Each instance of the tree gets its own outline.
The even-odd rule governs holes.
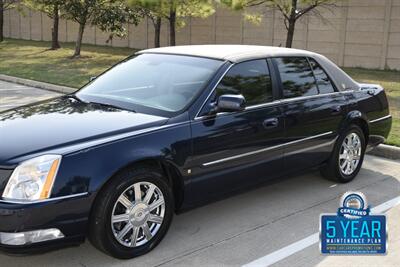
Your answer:
[[[4,11],[15,7],[15,4],[19,1],[17,0],[0,0],[0,42],[3,42],[4,38],[3,28],[4,26]]]
[[[278,10],[282,14],[284,18],[284,22],[287,32],[286,47],[292,47],[296,22],[305,14],[310,13],[320,16],[317,7],[324,8],[333,6],[335,1],[333,0],[223,0],[224,3],[231,7],[235,9],[243,9],[247,7],[251,7],[264,5],[268,8],[272,8]]]
[[[151,0],[127,0],[130,6],[135,7],[139,6],[145,13],[145,15],[151,19],[155,28],[155,47],[159,46],[161,23],[161,18],[167,19],[169,24],[170,45],[173,46],[176,44],[176,28],[185,26],[184,18],[191,17],[200,17],[204,18],[209,16],[215,12],[214,5],[214,1],[210,0],[163,0],[159,1]]]
[[[36,10],[44,13],[53,20],[52,34],[52,38],[51,49],[55,50],[61,47],[59,43],[58,35],[59,31],[59,25],[60,11],[64,2],[63,0],[23,0],[24,3],[28,8]]]
[[[161,6],[161,2],[159,1],[153,2],[155,1],[137,0],[128,0],[127,2],[129,6],[136,9],[140,12],[143,17],[145,17],[149,18],[152,22],[154,29],[154,46],[156,47],[160,47],[160,39],[162,20],[163,15],[162,12]]]
[[[166,1],[161,1],[164,5],[164,10],[167,10],[165,17],[169,21],[170,39],[170,45],[175,47],[176,43],[176,26],[184,27],[185,23],[183,19],[189,17],[198,17],[205,18],[211,15],[215,12],[214,1],[208,0],[168,0]]]
[[[110,39],[114,34],[120,37],[124,37],[126,34],[126,30],[125,26],[128,22],[137,25],[139,16],[136,10],[127,7],[123,0],[65,0],[63,6],[63,12],[65,17],[78,23],[79,27],[73,58],[80,57],[81,47],[84,32],[86,25],[90,24],[90,25],[99,27],[103,31],[111,32]]]

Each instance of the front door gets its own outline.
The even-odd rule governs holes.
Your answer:
[[[232,66],[211,95],[203,109],[192,123],[193,155],[190,164],[193,168],[191,187],[196,189],[191,195],[195,201],[212,198],[247,186],[276,175],[283,169],[283,151],[279,146],[283,141],[283,118],[279,106],[279,101],[275,101],[268,64],[265,59],[244,62]],[[219,96],[225,94],[242,94],[246,100],[246,109],[240,112],[224,113],[208,116],[210,104],[216,101]]]

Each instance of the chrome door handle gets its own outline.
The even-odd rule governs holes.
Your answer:
[[[278,118],[272,118],[264,120],[263,124],[264,128],[268,129],[277,127],[279,125],[279,121]]]

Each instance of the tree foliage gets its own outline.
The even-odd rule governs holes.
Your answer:
[[[52,40],[51,49],[55,50],[56,49],[60,48],[59,39],[58,41],[59,24],[60,12],[64,2],[63,0],[22,0],[23,4],[27,7],[33,10],[36,10],[45,14],[53,20],[52,35]]]
[[[103,31],[111,32],[110,39],[114,35],[121,37],[125,36],[127,32],[126,25],[129,23],[137,25],[140,18],[137,10],[127,7],[123,0],[65,0],[62,7],[64,11],[64,18],[75,21],[79,24],[79,28],[74,57],[79,57],[82,39],[84,31],[86,25],[96,26]]]
[[[134,10],[127,7],[123,1],[113,0],[66,0],[63,5],[63,9],[65,12],[65,17],[78,23],[84,25],[88,24],[99,27],[101,30],[115,33],[117,35],[122,37],[126,32],[125,24],[130,23],[137,24],[138,20],[137,12]]]
[[[62,6],[61,5],[65,2],[62,0],[23,0],[22,3],[27,7],[33,10],[36,10],[44,13],[51,18],[55,18],[53,17],[58,14],[59,16],[59,11],[56,15],[54,12],[54,5]]]
[[[185,18],[192,17],[196,17],[205,18],[211,15],[215,12],[214,1],[210,0],[162,0],[158,1],[152,0],[127,0],[128,4],[133,7],[138,7],[142,10],[143,14],[151,19],[153,23],[157,20],[161,23],[160,17],[169,21],[170,41],[170,45],[175,45],[175,37],[176,29],[180,28],[185,26]],[[154,37],[157,39],[157,36]],[[155,23],[155,27],[157,26]]]
[[[0,11],[2,12],[16,7],[16,3],[17,4],[21,1],[17,0],[0,0]]]

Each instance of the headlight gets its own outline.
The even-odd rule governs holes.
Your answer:
[[[61,155],[46,155],[28,160],[19,164],[12,174],[3,193],[2,199],[24,201],[32,201],[41,200],[49,198],[60,163],[61,159]]]

